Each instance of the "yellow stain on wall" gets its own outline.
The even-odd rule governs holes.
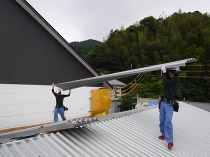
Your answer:
[[[91,112],[91,117],[94,117],[101,116],[109,114],[109,112],[112,100],[111,99],[111,89],[95,89],[97,90],[92,90],[91,93],[92,98],[91,101],[91,108],[92,114]]]

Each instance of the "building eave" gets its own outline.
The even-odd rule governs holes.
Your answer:
[[[24,0],[16,0],[16,2],[24,8],[30,15],[46,29],[52,36],[68,50],[74,57],[78,60],[95,76],[99,76],[99,74],[85,61],[81,55],[79,55],[79,54],[58,32],[43,18],[28,2]]]

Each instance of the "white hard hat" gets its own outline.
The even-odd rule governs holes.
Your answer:
[[[56,93],[61,93],[61,90],[58,88],[56,91]]]
[[[172,67],[174,68],[170,68],[166,70],[173,71],[175,71],[173,73],[179,74],[180,72],[180,68],[178,67]]]
[[[172,67],[174,68],[170,68],[169,70],[173,70],[179,72],[180,72],[180,68],[178,67]]]

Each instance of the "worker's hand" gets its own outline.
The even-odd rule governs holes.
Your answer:
[[[166,69],[165,66],[161,66],[163,67],[161,69],[163,73],[166,73]]]

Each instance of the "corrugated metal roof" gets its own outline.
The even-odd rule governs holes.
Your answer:
[[[70,129],[54,134],[46,134],[35,137],[20,140],[0,145],[0,156],[8,157],[19,156],[23,157],[26,156],[45,156],[55,157],[74,156],[86,156],[84,157],[92,156],[124,156],[128,157],[133,156],[178,156],[187,157],[185,156],[205,157],[210,156],[210,126],[208,121],[210,117],[210,113],[201,109],[195,107],[182,102],[180,102],[180,111],[177,113],[174,112],[173,120],[174,130],[174,149],[168,149],[166,141],[159,140],[158,137],[160,135],[159,128],[159,119],[158,121],[159,112],[157,107],[153,107],[147,110],[138,110],[130,112],[118,113],[116,118],[105,120],[109,116],[100,117],[98,122],[91,123],[86,126],[75,129]]]

